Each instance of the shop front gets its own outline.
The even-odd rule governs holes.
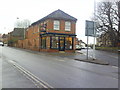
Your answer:
[[[57,51],[65,51],[70,50],[68,51],[73,50],[74,50],[74,46],[75,46],[74,40],[76,35],[70,34],[66,34],[52,33],[48,33],[50,34],[45,34],[41,35],[41,49],[48,49],[49,52],[49,50],[52,51],[50,50]]]

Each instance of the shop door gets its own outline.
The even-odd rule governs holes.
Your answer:
[[[59,51],[64,51],[65,49],[65,38],[64,37],[60,37],[59,40]]]

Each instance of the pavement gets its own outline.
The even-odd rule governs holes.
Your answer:
[[[79,61],[91,63],[96,64],[105,65],[109,65],[109,63],[108,62],[103,60],[94,59],[91,57],[89,55],[87,60],[87,56],[80,51],[76,51],[75,53],[70,53],[66,52],[68,53],[58,52],[41,52],[35,51],[24,49],[22,50],[24,50],[28,52],[29,52],[33,53],[47,56],[51,56],[59,58],[63,58],[66,59],[64,58],[69,59],[73,59]],[[18,48],[16,49],[20,49],[22,48]]]
[[[87,56],[80,52],[75,51],[77,52],[73,53],[49,53],[48,55],[62,57],[63,58],[74,59],[74,60],[86,62],[91,63],[103,65],[109,65],[109,63],[105,61],[96,59],[92,59],[94,58],[88,56],[88,60],[87,57]]]

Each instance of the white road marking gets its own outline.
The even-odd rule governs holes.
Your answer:
[[[58,61],[63,61],[64,63],[64,60],[60,60]]]
[[[88,57],[93,58],[93,56],[92,55],[88,55]],[[88,54],[84,53],[82,54],[86,55]]]
[[[120,67],[114,66],[111,67],[115,68],[119,68]]]
[[[108,55],[111,57],[118,59],[118,57],[114,56],[112,56]]]
[[[92,56],[88,56],[92,58],[94,57]]]

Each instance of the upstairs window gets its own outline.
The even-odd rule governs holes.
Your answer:
[[[60,21],[58,20],[54,20],[54,30],[60,30]]]
[[[67,21],[65,23],[65,31],[71,31],[71,22]]]

